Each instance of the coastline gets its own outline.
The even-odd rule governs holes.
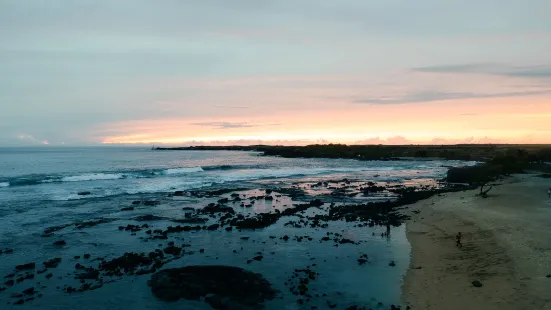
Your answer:
[[[477,190],[442,194],[409,206],[403,213],[412,216],[406,225],[407,237],[412,247],[410,266],[404,279],[402,298],[404,303],[414,309],[551,309],[551,296],[549,292],[551,280],[547,275],[551,274],[551,202],[546,195],[551,181],[527,174],[513,176],[501,181],[499,186],[495,186],[486,199],[476,196]],[[461,230],[463,237],[463,248],[455,247],[455,234]],[[471,282],[477,280],[483,283],[483,287],[474,287]]]

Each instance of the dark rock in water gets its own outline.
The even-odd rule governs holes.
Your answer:
[[[197,217],[185,216],[187,217],[184,219],[177,219],[171,220],[172,222],[188,224],[202,224],[208,222],[208,218]],[[186,215],[188,214],[191,215],[191,213],[187,213]]]
[[[180,255],[181,251],[182,253],[182,248],[174,246],[169,246],[163,250],[164,253],[169,254],[176,256]]]
[[[229,199],[227,198],[221,198],[223,199],[219,199],[218,202],[218,203],[222,204],[224,203],[228,203],[229,201]]]
[[[259,274],[248,271],[241,268],[229,266],[190,266],[181,268],[163,270],[154,274],[148,284],[151,288],[153,293],[157,298],[168,301],[175,301],[181,298],[191,300],[198,300],[202,297],[207,297],[205,300],[215,309],[263,309],[263,301],[275,298],[277,292],[272,288],[270,283]]]
[[[472,285],[475,287],[482,287],[483,285],[480,281],[476,280],[474,281],[472,281]]]
[[[342,238],[344,239],[338,240],[339,245],[340,244],[355,244],[355,242],[349,239],[346,238]]]
[[[142,204],[146,206],[155,206],[160,204],[160,201],[142,201]]]
[[[173,194],[173,196],[184,196],[184,191],[175,191]]]
[[[163,220],[166,218],[162,217],[156,216],[150,214],[139,216],[132,218],[132,220],[139,221],[148,221]]]
[[[119,226],[118,229],[122,231],[122,230],[134,232],[140,231],[144,228],[148,228],[149,226],[146,224],[140,226],[129,224],[125,227],[126,226]]]
[[[324,203],[319,199],[315,199],[311,201],[310,201],[309,205],[313,207],[318,207],[323,206]]]
[[[266,197],[265,195],[265,200],[266,200],[270,201],[274,199],[272,196],[267,195]]]
[[[14,280],[9,280],[4,283],[4,284],[8,286],[12,286],[16,283],[15,282]]]
[[[395,262],[393,261],[392,260],[389,264],[389,266],[393,267],[396,266]]]
[[[83,257],[84,259],[88,259],[92,256],[89,254],[84,254]]]
[[[13,253],[13,249],[3,249],[5,250],[0,250],[0,255],[5,254],[9,254]]]
[[[56,268],[61,261],[63,259],[59,258],[56,258],[43,262],[43,265],[47,268]]]
[[[53,244],[57,246],[63,246],[67,244],[66,241],[62,240],[58,240],[60,241],[55,241]]]
[[[551,274],[549,274],[545,277],[550,278],[551,278]]]
[[[207,230],[214,231],[212,230],[217,230],[219,228],[219,224],[214,224],[209,226],[208,225]]]
[[[192,207],[183,207],[182,210],[187,211],[193,211],[196,209]]]
[[[91,280],[98,279],[99,275],[100,275],[99,271],[92,268],[88,268],[85,272],[77,274],[75,277],[76,279],[87,280]]]
[[[82,229],[97,226],[97,225],[112,222],[116,220],[117,219],[101,218],[99,219],[93,220],[75,223],[75,228],[80,229]]]
[[[29,263],[20,265],[18,265],[14,268],[18,271],[27,270],[35,269],[36,266],[34,262],[33,263]]]
[[[357,260],[359,264],[359,265],[363,265],[363,264],[367,263],[367,259],[365,259],[361,258]]]
[[[135,205],[141,204],[141,201],[133,201],[132,204]]]
[[[92,193],[89,191],[81,191],[83,192],[78,192],[78,195],[83,196],[89,195]]]
[[[153,263],[153,259],[144,255],[146,254],[125,253],[124,255],[114,259],[100,263],[100,269],[105,272],[106,275],[114,275],[119,274],[121,269],[126,273],[131,273],[135,271],[139,267],[148,267]]]
[[[263,256],[260,255],[258,256],[253,257],[253,260],[260,261],[263,259]]]
[[[219,205],[214,204],[210,204],[206,207],[204,208],[199,212],[204,213],[212,213],[210,214],[217,213],[229,213],[234,214],[235,212],[232,207],[221,206]]]
[[[134,207],[123,207],[125,208],[121,208],[120,211],[131,211],[135,209]]]
[[[252,217],[248,218],[238,217],[231,220],[230,224],[237,227],[239,229],[258,229],[267,227],[277,222],[281,215],[270,213],[262,213]]]

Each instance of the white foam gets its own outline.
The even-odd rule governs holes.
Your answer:
[[[151,193],[162,192],[177,190],[182,190],[195,189],[213,185],[213,183],[208,181],[181,181],[176,182],[173,180],[161,179],[154,182],[148,182],[140,184],[139,185],[122,189],[122,193],[127,194]]]
[[[91,173],[89,174],[85,174],[73,176],[64,177],[60,180],[63,182],[78,182],[83,181],[104,180],[111,180],[122,179],[126,177],[124,174],[115,174],[95,173]]]
[[[362,168],[293,168],[271,169],[261,169],[239,170],[234,171],[220,175],[220,179],[223,181],[240,181],[261,179],[268,178],[282,178],[296,176],[309,176],[330,173],[348,173],[352,172],[392,170],[395,168],[384,167],[376,168],[360,167]]]
[[[3,182],[1,183],[0,184],[0,188],[4,187],[8,187],[11,185],[7,182]]]
[[[161,172],[163,174],[168,175],[181,174],[190,173],[203,172],[204,170],[200,167],[185,167],[183,168],[178,168],[168,169]]]

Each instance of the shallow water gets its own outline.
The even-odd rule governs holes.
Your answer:
[[[312,269],[321,275],[309,286],[312,294],[328,294],[327,298],[315,298],[307,305],[319,305],[322,310],[327,300],[343,306],[355,304],[374,306],[379,302],[386,304],[395,303],[399,300],[401,278],[409,264],[409,250],[403,226],[391,229],[391,236],[387,238],[380,235],[386,229],[379,227],[354,227],[345,221],[331,222],[328,228],[294,228],[283,225],[296,217],[285,217],[272,226],[257,231],[203,231],[172,234],[168,240],[151,240],[146,242],[137,238],[146,234],[142,231],[133,237],[127,232],[118,232],[118,226],[132,221],[120,220],[81,230],[68,228],[56,233],[56,237],[42,238],[38,236],[28,237],[18,243],[13,254],[2,256],[1,274],[11,273],[13,266],[26,262],[41,262],[54,257],[62,257],[63,261],[58,268],[52,270],[54,279],[44,280],[44,274],[35,276],[37,281],[48,287],[40,290],[44,297],[18,307],[64,309],[85,305],[85,309],[100,309],[110,305],[124,308],[133,303],[139,309],[177,309],[185,305],[186,309],[209,309],[205,304],[182,301],[171,304],[155,300],[146,284],[149,275],[127,277],[114,283],[106,284],[99,290],[69,295],[54,288],[59,285],[76,284],[71,278],[77,261],[87,266],[87,260],[71,258],[76,255],[91,253],[93,259],[98,256],[116,257],[128,251],[142,252],[156,248],[158,243],[165,245],[170,241],[175,241],[177,245],[184,243],[193,245],[185,251],[197,251],[192,255],[185,256],[168,264],[164,268],[192,265],[213,265],[220,264],[236,266],[260,273],[282,292],[283,298],[266,303],[267,309],[307,309],[306,305],[301,306],[296,303],[297,297],[288,293],[288,288],[282,284],[288,280],[294,269],[316,264]],[[333,241],[319,242],[329,232],[336,232],[361,244],[345,244],[335,247]],[[14,292],[33,286],[33,281],[26,281],[13,287]],[[369,263],[360,267],[357,260],[363,253],[368,255]],[[246,263],[258,252],[262,252],[264,259],[259,262]],[[69,245],[60,249],[51,243],[61,238]],[[163,221],[153,223],[154,228],[163,228],[173,224]],[[294,241],[293,236],[310,236],[312,241],[305,239],[301,242]],[[1,302],[13,301],[8,294],[0,295]],[[288,241],[279,240],[284,234],[292,238]],[[396,267],[387,266],[392,259],[396,262]],[[206,249],[205,253],[198,253],[198,249]],[[246,235],[250,240],[241,240]],[[269,237],[276,236],[276,240]]]

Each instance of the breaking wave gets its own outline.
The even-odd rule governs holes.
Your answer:
[[[61,182],[79,182],[83,181],[104,180],[113,180],[126,178],[129,176],[124,174],[118,173],[113,174],[107,173],[88,173],[90,174],[85,174],[72,176],[64,177],[59,180]]]
[[[180,174],[191,173],[202,172],[204,171],[203,168],[199,167],[187,167],[183,168],[178,168],[168,169],[161,171],[161,174],[168,175]]]

